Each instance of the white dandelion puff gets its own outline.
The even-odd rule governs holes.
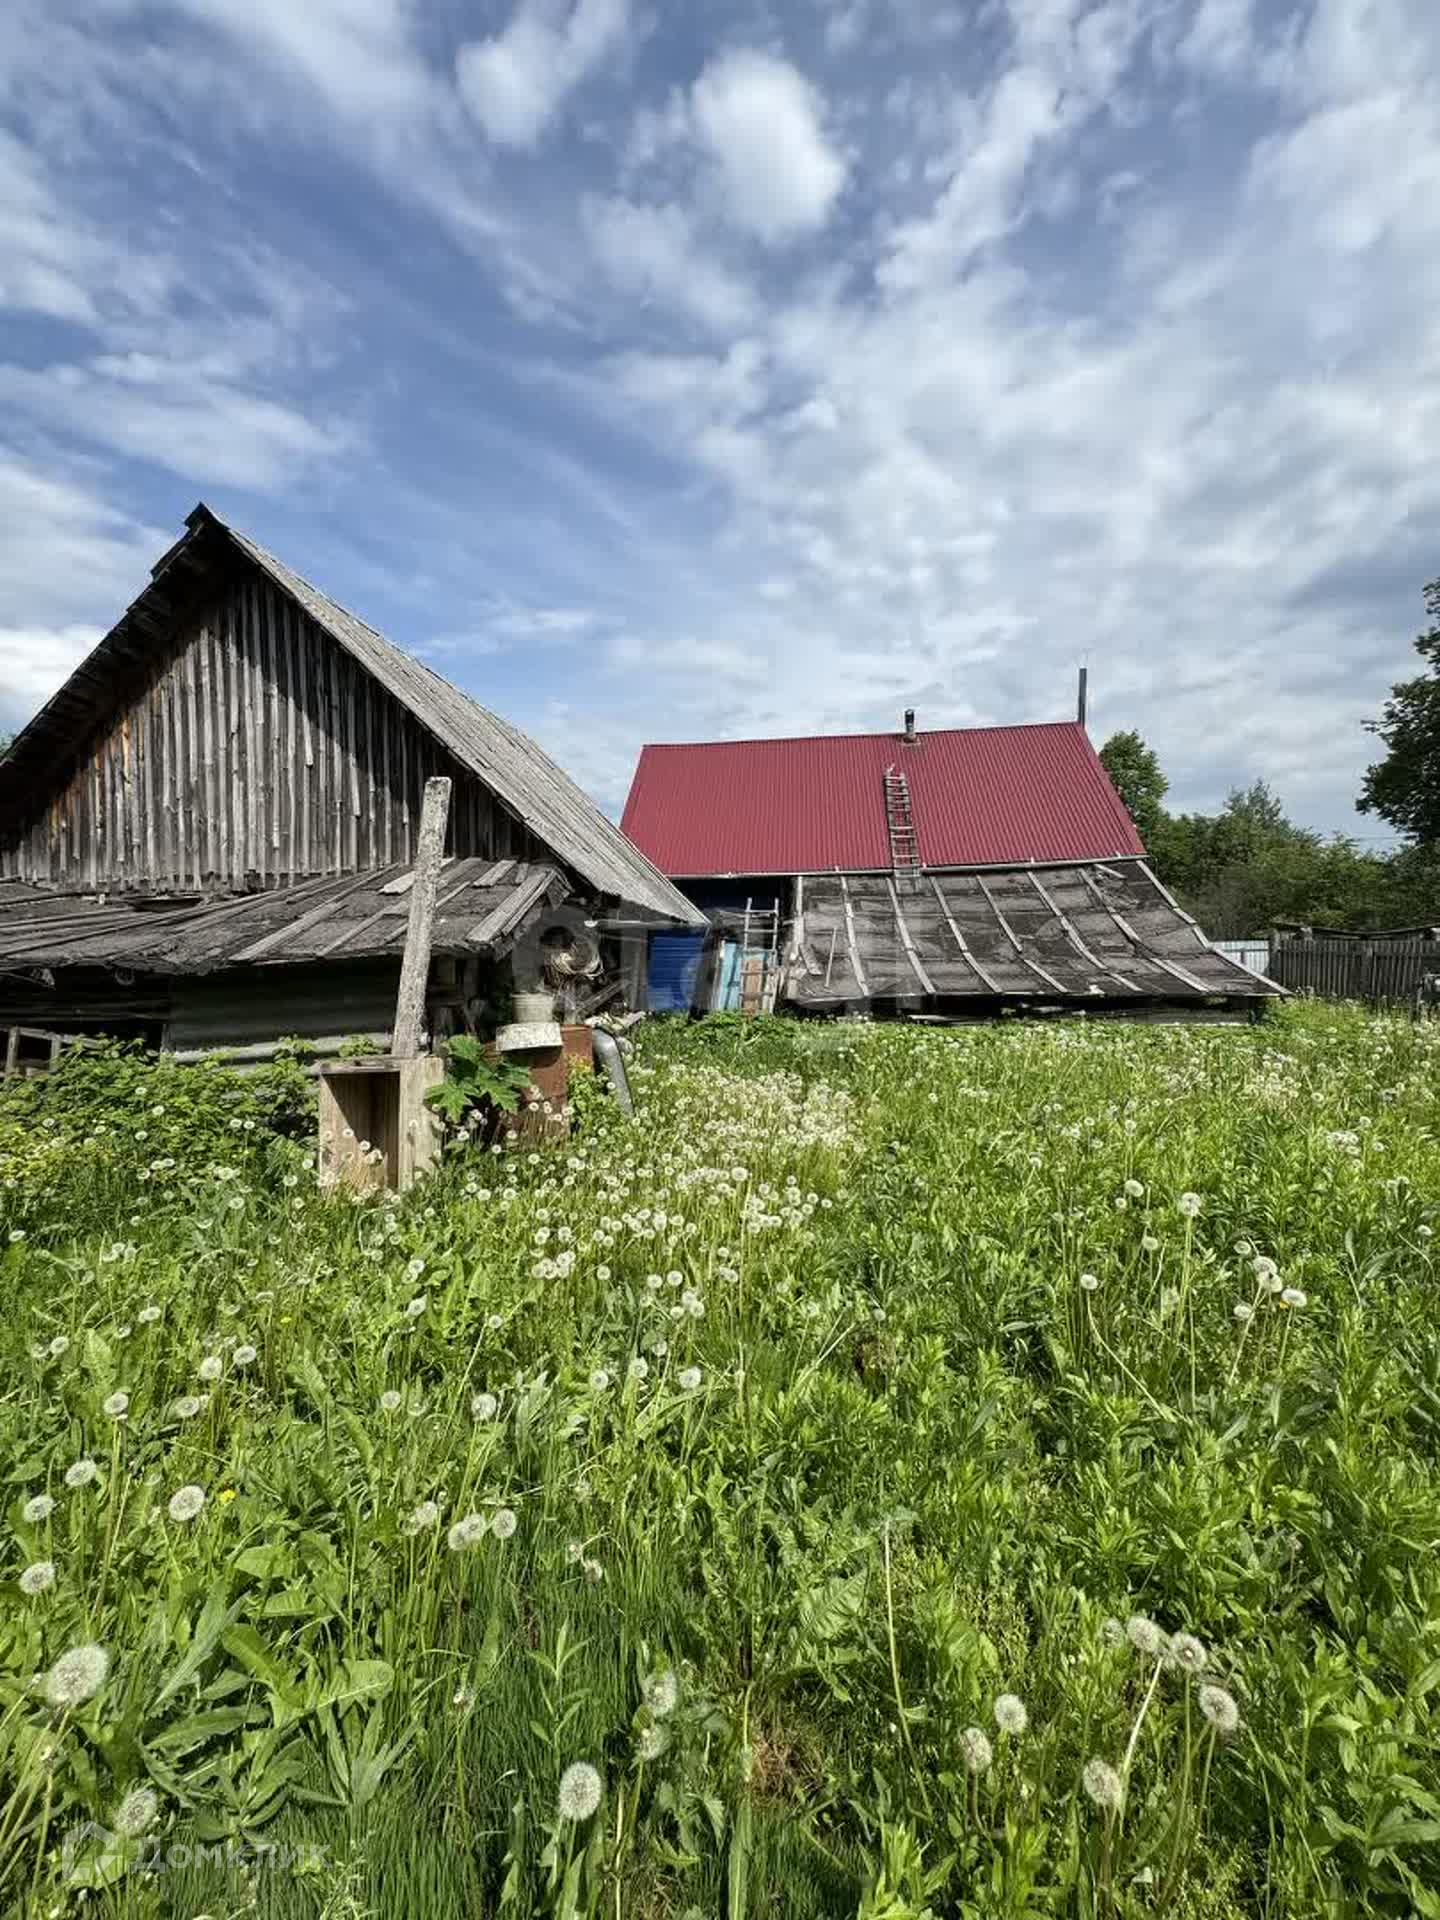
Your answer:
[[[561,1777],[558,1792],[558,1812],[561,1819],[569,1822],[580,1823],[590,1819],[598,1809],[602,1795],[603,1785],[599,1772],[587,1762],[575,1762],[566,1768]]]
[[[439,1505],[433,1500],[426,1500],[415,1507],[407,1517],[404,1523],[404,1529],[407,1534],[413,1535],[434,1527],[438,1522],[440,1515]]]
[[[202,1488],[194,1484],[188,1484],[178,1489],[170,1498],[167,1509],[171,1520],[182,1524],[190,1522],[200,1514],[206,1502],[206,1495]]]
[[[223,1371],[223,1361],[217,1354],[203,1358],[197,1369],[197,1376],[203,1383],[212,1383],[221,1379]]]
[[[699,1388],[702,1378],[701,1369],[695,1365],[680,1370],[677,1376],[677,1382],[681,1389],[687,1392],[692,1392]]]
[[[493,1515],[490,1522],[490,1530],[498,1540],[507,1540],[512,1538],[517,1530],[518,1520],[514,1510],[501,1506]]]
[[[379,1406],[381,1411],[388,1414],[398,1412],[402,1404],[402,1395],[398,1390],[389,1389],[382,1392],[379,1397]]]
[[[1149,1233],[1142,1235],[1140,1244],[1143,1250],[1149,1253],[1153,1253],[1159,1250],[1161,1243],[1158,1237]]]
[[[152,1788],[140,1786],[131,1789],[122,1799],[111,1818],[114,1831],[123,1838],[139,1838],[154,1822],[159,1812],[159,1797]]]
[[[418,1294],[408,1301],[404,1311],[408,1318],[417,1319],[425,1313],[429,1304],[428,1294]]]
[[[102,1404],[102,1410],[109,1418],[118,1419],[125,1417],[128,1412],[130,1401],[130,1395],[123,1391],[116,1391],[107,1397]]]
[[[599,1393],[604,1391],[609,1387],[611,1376],[606,1368],[597,1368],[589,1375],[589,1385],[592,1391]]]
[[[49,1357],[54,1358],[62,1357],[68,1350],[71,1344],[69,1338],[63,1335],[57,1335],[50,1341],[46,1350]]]
[[[1028,1729],[1028,1712],[1022,1700],[1014,1693],[1003,1693],[996,1698],[993,1710],[996,1723],[1001,1732],[1013,1736],[1019,1736]]]
[[[64,1483],[68,1488],[77,1489],[85,1487],[93,1483],[98,1478],[98,1468],[94,1460],[89,1458],[80,1458],[73,1463],[65,1470]]]
[[[1197,1701],[1201,1713],[1218,1734],[1227,1735],[1234,1733],[1239,1726],[1240,1718],[1238,1706],[1233,1696],[1225,1689],[1213,1684],[1206,1684],[1198,1688]]]
[[[1200,1196],[1192,1191],[1185,1191],[1180,1194],[1177,1201],[1177,1207],[1183,1217],[1192,1219],[1198,1216],[1202,1207],[1202,1201]]]
[[[642,1729],[637,1742],[637,1754],[641,1760],[648,1763],[659,1759],[667,1749],[669,1742],[668,1730],[656,1724]]]
[[[458,1552],[472,1550],[482,1542],[488,1531],[488,1523],[483,1515],[471,1512],[454,1522],[447,1532],[447,1543],[451,1551]]]
[[[1280,1294],[1281,1303],[1287,1307],[1296,1309],[1303,1308],[1308,1303],[1308,1295],[1302,1290],[1292,1286],[1286,1286]]]
[[[659,1669],[648,1675],[642,1685],[642,1699],[647,1710],[657,1720],[667,1719],[674,1710],[678,1700],[678,1682],[673,1669]]]
[[[55,1584],[56,1570],[53,1561],[43,1560],[28,1565],[20,1575],[18,1583],[21,1592],[28,1597],[34,1597],[49,1590]]]
[[[962,1760],[967,1770],[973,1774],[981,1774],[992,1764],[993,1752],[990,1740],[980,1728],[971,1726],[960,1735],[959,1743]]]
[[[55,1499],[47,1493],[41,1493],[31,1497],[25,1504],[23,1510],[23,1517],[27,1524],[38,1524],[48,1518],[54,1511]]]
[[[239,1345],[235,1348],[231,1357],[233,1367],[245,1367],[253,1364],[257,1357],[257,1348],[253,1345],[247,1343]]]
[[[1171,1638],[1167,1654],[1167,1663],[1192,1675],[1200,1674],[1207,1666],[1208,1654],[1204,1644],[1194,1635],[1181,1631]]]
[[[41,1687],[50,1706],[62,1709],[73,1708],[92,1698],[102,1687],[109,1672],[110,1658],[105,1649],[91,1642],[74,1647],[59,1657],[44,1677]]]
[[[1145,1192],[1144,1184],[1133,1178],[1129,1178],[1124,1183],[1124,1194],[1130,1198],[1138,1199],[1143,1197]]]
[[[1102,1621],[1100,1632],[1102,1643],[1113,1648],[1123,1646],[1127,1638],[1125,1624],[1113,1615]]]
[[[649,1371],[649,1363],[643,1357],[637,1356],[629,1362],[627,1369],[627,1377],[633,1382],[638,1383],[642,1382],[647,1378]]]
[[[1079,1287],[1088,1292],[1093,1292],[1099,1289],[1101,1283],[1098,1276],[1090,1272],[1084,1272],[1079,1277]]]
[[[1252,1319],[1254,1310],[1250,1303],[1243,1301],[1237,1301],[1232,1309],[1233,1316],[1237,1322],[1246,1323]]]
[[[1118,1771],[1106,1761],[1092,1757],[1082,1769],[1082,1782],[1085,1792],[1097,1806],[1108,1812],[1113,1812],[1121,1806],[1124,1794],[1123,1782]]]
[[[1137,1652],[1153,1658],[1162,1654],[1165,1647],[1165,1635],[1155,1622],[1147,1616],[1136,1613],[1128,1619],[1125,1626],[1126,1637]]]
[[[487,1391],[478,1391],[471,1397],[470,1408],[472,1416],[477,1422],[486,1423],[494,1420],[498,1411],[498,1399],[494,1394]]]
[[[173,1404],[171,1410],[175,1417],[182,1420],[191,1419],[201,1412],[205,1403],[199,1396],[186,1395],[178,1398]]]
[[[161,1308],[154,1304],[148,1304],[138,1311],[137,1322],[142,1325],[149,1325],[158,1321],[161,1317]]]

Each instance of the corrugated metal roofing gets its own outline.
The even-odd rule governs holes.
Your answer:
[[[919,733],[913,745],[900,733],[646,746],[642,751],[623,816],[622,829],[663,871],[673,876],[881,870],[892,866],[884,793],[884,774],[892,765],[907,776],[921,863],[934,868],[1106,859],[1140,855],[1144,849],[1084,730],[1076,722]]]

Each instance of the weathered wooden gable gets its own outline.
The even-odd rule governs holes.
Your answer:
[[[75,888],[237,888],[281,884],[310,875],[378,868],[412,858],[424,783],[430,774],[448,774],[454,783],[448,846],[458,856],[545,858],[546,848],[309,614],[257,567],[242,565],[195,610],[177,617],[174,639],[151,650],[147,671],[115,686],[109,716],[75,759],[54,767],[54,786],[36,792],[34,809],[0,843],[0,875]]]

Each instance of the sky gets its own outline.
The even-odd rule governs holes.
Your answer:
[[[913,705],[921,727],[1070,718],[1079,663],[1090,666],[1092,736],[1134,726],[1158,749],[1178,807],[1209,807],[1261,776],[1307,825],[1384,835],[1351,807],[1374,745],[1362,725],[1413,663],[1424,581],[1440,573],[1440,15],[1434,0],[311,0],[307,0],[5,0],[0,9],[0,728],[24,721],[125,608],[199,499],[538,740],[617,813],[642,742],[889,728]]]

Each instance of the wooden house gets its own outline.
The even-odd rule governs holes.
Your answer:
[[[136,601],[0,759],[0,1026],[141,1037],[185,1055],[221,1048],[265,1058],[281,1035],[307,1038],[323,1056],[358,1033],[385,1045],[394,1007],[423,789],[429,776],[448,776],[452,798],[433,934],[429,1013],[432,1032],[483,1025],[484,1010],[510,982],[528,987],[554,945],[592,946],[617,994],[637,928],[696,925],[703,916],[533,741],[408,655],[201,504]]]
[[[908,712],[902,729],[887,733],[645,746],[621,821],[628,835],[708,915],[710,937],[684,929],[654,935],[648,989],[655,1007],[782,1007],[811,1012],[869,1011],[946,1018],[1079,1010],[1142,1018],[1243,1018],[1280,989],[1220,954],[1162,886],[1081,722],[921,732]]]

